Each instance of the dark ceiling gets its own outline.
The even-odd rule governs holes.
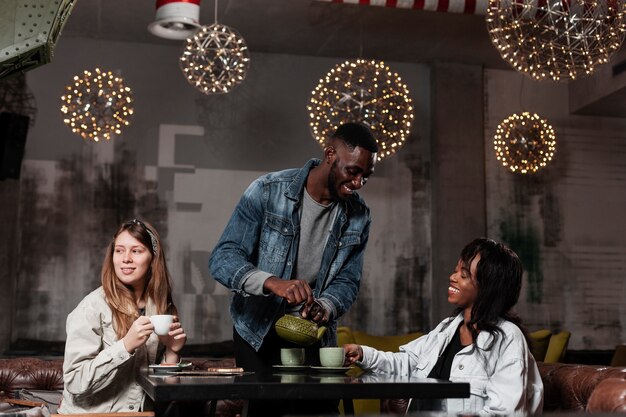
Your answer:
[[[509,68],[490,41],[483,16],[325,2],[313,0],[223,0],[218,2],[218,22],[238,30],[245,39],[251,52],[260,52],[348,58],[363,57],[390,61],[424,63],[435,62],[450,62],[480,65],[491,68]],[[157,44],[175,45],[182,42],[160,38],[148,32],[147,27],[155,18],[155,0],[77,0],[61,36],[75,36]],[[206,25],[214,23],[215,2],[211,0],[203,0],[200,9],[200,23]]]

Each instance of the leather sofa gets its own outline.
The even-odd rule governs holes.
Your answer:
[[[555,363],[545,363],[539,362],[538,365],[544,386],[544,411],[586,411],[594,413],[619,411],[626,412],[626,367],[599,366]]]
[[[46,403],[52,413],[56,412],[63,388],[63,381],[62,358],[44,359],[33,357],[14,357],[16,358],[0,359],[0,403],[5,399],[15,399]],[[193,370],[205,369],[212,367],[233,367],[235,363],[234,358],[215,359],[197,358],[186,359],[193,363]],[[216,408],[216,416],[234,416],[241,413],[243,402],[231,400],[219,401]],[[202,409],[208,413],[208,403]],[[142,413],[131,413],[136,416]]]
[[[544,386],[544,412],[585,412],[595,413],[618,412],[626,412],[626,367],[619,367],[537,362]],[[405,398],[396,400],[382,400],[382,413],[399,414],[405,414],[408,402]]]

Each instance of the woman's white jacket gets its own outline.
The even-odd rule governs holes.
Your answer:
[[[468,382],[470,386],[470,398],[448,399],[441,402],[441,408],[449,413],[509,414],[520,413],[534,414],[542,412],[543,400],[543,386],[535,360],[530,352],[522,332],[515,324],[502,319],[498,325],[504,334],[496,333],[495,337],[484,331],[480,332],[476,341],[477,349],[472,345],[467,346],[454,356],[450,373],[450,382]],[[383,352],[363,345],[363,360],[357,364],[364,369],[376,372],[426,378],[453,336],[463,317],[460,313],[457,317],[444,319],[433,331],[407,344],[400,347],[400,352]]]

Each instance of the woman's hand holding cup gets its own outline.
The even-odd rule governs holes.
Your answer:
[[[177,316],[171,315],[157,315],[151,316],[151,320],[154,325],[155,332],[159,337],[160,342],[166,347],[165,362],[170,363],[177,363],[179,360],[179,353],[185,344],[187,337]]]
[[[122,340],[127,351],[132,354],[138,348],[144,345],[154,330],[154,326],[149,318],[144,316],[140,316],[135,320]]]
[[[350,365],[354,364],[354,363],[363,360],[363,351],[360,345],[356,344],[345,344],[343,347],[345,354],[345,362]]]

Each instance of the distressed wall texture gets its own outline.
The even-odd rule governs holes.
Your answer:
[[[503,71],[487,71],[485,75],[487,107],[485,134],[488,230],[490,235],[508,242],[520,256],[525,267],[524,289],[519,306],[519,313],[531,329],[546,328],[556,331],[563,329],[571,332],[570,349],[611,349],[626,340],[626,283],[624,266],[626,259],[626,223],[622,218],[626,203],[626,195],[623,191],[626,183],[626,121],[622,119],[568,115],[567,84],[536,83],[515,73]],[[511,174],[500,165],[493,150],[493,137],[496,127],[504,118],[522,109],[536,112],[552,124],[557,136],[557,152],[551,164],[536,174],[524,176]]]
[[[179,48],[65,38],[57,46],[54,62],[27,73],[28,85],[37,102],[36,124],[29,130],[21,180],[0,181],[0,223],[3,291],[0,295],[0,350],[19,338],[56,341],[65,339],[65,318],[83,296],[98,286],[103,252],[119,222],[141,216],[155,224],[165,242],[178,307],[191,343],[217,342],[231,338],[227,291],[212,280],[207,271],[207,259],[240,195],[252,179],[268,171],[302,166],[308,158],[322,154],[309,132],[306,107],[310,91],[338,59],[253,53],[248,79],[230,94],[208,98],[189,86],[178,69]],[[441,291],[461,249],[456,238],[477,233],[481,218],[465,229],[464,215],[484,216],[488,235],[509,243],[521,256],[527,270],[519,312],[532,330],[542,327],[572,330],[571,348],[609,349],[626,339],[624,262],[626,257],[626,223],[621,219],[626,205],[625,185],[626,120],[568,115],[566,85],[532,82],[511,71],[485,71],[483,108],[479,108],[480,77],[474,69],[439,64],[435,83],[429,67],[389,62],[412,91],[416,117],[412,134],[397,156],[383,162],[361,193],[372,209],[373,221],[359,300],[341,323],[376,334],[393,334],[428,329],[450,310],[445,305],[433,308],[433,299],[444,300]],[[84,142],[63,125],[58,108],[60,94],[73,75],[97,66],[119,70],[135,94],[136,111],[131,124],[120,138],[99,145]],[[559,141],[555,162],[536,176],[521,177],[508,174],[494,158],[492,140],[496,125],[506,116],[523,108],[539,112],[555,126]],[[484,169],[484,203],[449,199],[434,186],[462,183],[462,177]],[[470,74],[471,80],[455,80],[458,87],[469,81],[473,89],[463,98],[472,101],[476,115],[463,120],[454,104],[460,101],[453,90],[435,100],[448,74]],[[438,206],[459,220],[449,239],[441,226],[434,245],[433,212]],[[464,120],[474,123],[484,117],[484,132],[456,138]],[[470,149],[473,143],[485,153],[455,164],[459,144]],[[437,256],[440,272],[433,273],[433,256]],[[452,122],[462,124],[446,126],[447,111]],[[439,226],[447,219],[442,213]]]
[[[245,82],[230,94],[206,97],[187,84],[178,67],[179,48],[66,38],[58,45],[53,63],[28,73],[27,82],[37,101],[37,121],[29,133],[20,181],[0,182],[0,196],[14,196],[15,204],[0,207],[2,219],[15,219],[6,232],[15,238],[0,246],[9,265],[10,294],[0,295],[0,300],[15,300],[14,308],[4,307],[2,324],[0,339],[65,340],[65,317],[84,296],[99,285],[99,275],[105,248],[119,223],[132,217],[142,217],[155,224],[165,243],[168,264],[174,283],[174,297],[191,343],[219,342],[233,337],[228,308],[230,294],[210,277],[207,268],[208,257],[242,192],[254,178],[269,171],[301,166],[311,157],[321,157],[322,151],[309,133],[306,105],[311,90],[322,76],[340,60],[253,53],[251,69]],[[389,63],[399,73],[413,93],[417,123],[403,152],[380,165],[361,194],[372,208],[373,221],[359,301],[343,322],[371,333],[388,334],[422,329],[421,301],[415,279],[430,280],[428,269],[430,242],[427,232],[430,187],[426,176],[428,160],[428,70],[425,66]],[[74,74],[96,66],[120,70],[135,97],[135,115],[123,135],[106,144],[85,143],[63,125],[59,110],[59,94]]]

